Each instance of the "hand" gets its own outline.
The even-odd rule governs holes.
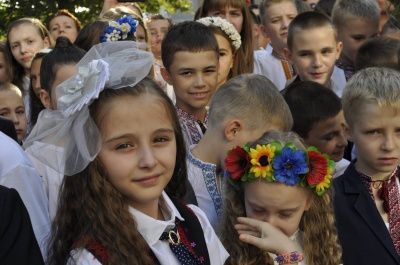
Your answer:
[[[106,12],[110,9],[113,8],[118,5],[118,1],[116,0],[104,0],[103,7],[100,13],[99,18],[101,18],[104,14]]]
[[[239,239],[246,243],[251,244],[259,248],[278,255],[280,254],[287,253],[298,250],[292,241],[282,232],[267,222],[260,221],[255,219],[243,217],[238,217],[238,223],[235,227],[239,234]]]

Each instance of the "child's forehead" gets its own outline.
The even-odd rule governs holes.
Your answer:
[[[154,19],[156,20],[151,20],[148,24],[149,29],[156,28],[160,28],[167,27],[167,29],[170,25],[169,21],[166,19]]]
[[[296,47],[301,46],[305,44],[312,43],[316,44],[316,37],[320,37],[318,39],[318,44],[336,44],[337,42],[336,36],[334,28],[328,25],[321,25],[321,26],[310,28],[297,28],[293,30],[293,47],[296,46]],[[312,38],[309,38],[309,36],[305,37],[305,35],[312,35]]]
[[[284,1],[276,2],[274,2],[269,5],[265,10],[265,15],[268,16],[279,14],[286,14],[293,13],[298,14],[297,9],[295,5],[292,1],[288,0]]]
[[[15,102],[20,103],[23,105],[23,100],[21,91],[18,89],[16,90],[12,89],[9,89],[5,90],[0,90],[0,100],[0,104],[3,103],[4,105],[5,101],[7,103],[12,103],[10,102],[17,103]]]
[[[216,62],[218,62],[218,55],[215,51],[211,50],[200,50],[198,51],[179,51],[174,54],[172,65],[178,66],[183,64],[188,65],[198,65],[199,63],[203,64],[204,63],[212,65]],[[196,60],[193,59],[196,58]]]

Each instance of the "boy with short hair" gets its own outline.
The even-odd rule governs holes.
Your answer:
[[[343,174],[350,162],[343,158],[345,149],[348,143],[343,130],[344,119],[341,102],[340,98],[331,90],[315,82],[307,81],[302,81],[291,84],[283,90],[283,95],[291,111],[293,118],[293,124],[292,131],[296,132],[304,141],[305,145],[315,147],[322,153],[326,153],[336,164],[335,170],[332,177],[337,177]]]
[[[376,0],[337,0],[332,11],[332,20],[338,31],[338,38],[343,44],[343,50],[335,65],[341,69],[341,76],[345,75],[346,81],[355,73],[354,63],[355,65],[355,57],[360,46],[366,41],[372,37],[377,36],[379,31],[380,15],[380,10]]]
[[[333,90],[340,98],[345,83],[345,79],[339,80],[333,78],[335,67],[335,62],[339,57],[342,47],[342,43],[337,40],[337,35],[336,30],[329,17],[319,12],[309,11],[298,15],[290,24],[288,34],[288,46],[285,50],[285,54],[289,61],[293,63],[297,73],[297,77],[289,81],[288,84],[300,81],[313,81]]]
[[[207,127],[208,112],[206,107],[217,86],[219,58],[219,47],[211,28],[200,23],[191,21],[188,21],[177,24],[170,29],[164,39],[162,47],[162,56],[164,67],[162,70],[162,74],[167,83],[173,86],[176,97],[176,108],[187,146],[193,144],[197,144],[205,132]]]
[[[370,67],[385,67],[394,69],[398,69],[398,63],[397,52],[400,48],[400,40],[388,37],[382,36],[378,36],[368,40],[359,48],[356,56],[355,67],[356,70],[359,70]]]
[[[346,122],[344,127],[348,140],[353,141],[357,151],[357,160],[353,160],[346,170],[343,175],[334,180],[334,187],[335,193],[334,204],[337,230],[340,242],[342,246],[342,263],[347,264],[383,264],[387,265],[400,264],[400,203],[399,180],[400,143],[400,73],[396,70],[385,68],[369,68],[358,71],[348,82],[344,90],[342,100],[344,114]]]
[[[192,145],[187,154],[188,176],[190,182],[194,189],[198,205],[206,214],[214,229],[218,232],[218,220],[220,216],[222,207],[221,191],[223,184],[223,175],[225,171],[224,161],[228,150],[236,146],[241,146],[260,137],[264,132],[271,129],[289,131],[292,126],[292,118],[289,108],[276,87],[268,78],[255,74],[244,74],[231,79],[217,90],[211,101],[210,108],[209,124],[207,132],[197,145]]]
[[[21,91],[18,87],[10,83],[4,82],[0,82],[0,115],[13,121],[17,135],[18,141],[21,145],[23,140],[27,132],[27,120],[25,112],[25,108]]]
[[[287,80],[290,80],[295,74],[293,66],[286,58],[284,54],[284,50],[287,46],[287,35],[289,24],[297,15],[298,13],[296,6],[295,0],[263,0],[260,6],[260,14],[262,34],[270,39],[270,42],[264,50],[255,51],[254,56],[254,73],[263,75],[268,78],[281,90],[285,87]]]

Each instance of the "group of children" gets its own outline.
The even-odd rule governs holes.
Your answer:
[[[48,22],[49,31],[57,37],[55,47],[48,30],[36,19],[21,19],[10,25],[4,52],[5,64],[11,66],[0,84],[0,115],[13,120],[18,138],[25,151],[9,142],[0,132],[0,143],[16,154],[21,163],[9,163],[0,173],[0,184],[18,190],[33,224],[15,234],[35,235],[38,242],[28,240],[33,262],[40,265],[39,249],[47,264],[396,264],[400,264],[400,196],[398,167],[400,156],[400,119],[398,115],[400,84],[397,55],[400,45],[393,39],[373,38],[379,31],[379,7],[375,0],[337,0],[332,11],[332,18],[315,11],[299,11],[294,0],[264,0],[260,6],[260,17],[263,34],[270,39],[269,45],[253,54],[250,14],[244,0],[205,0],[194,20],[175,24],[161,15],[153,16],[145,26],[139,12],[120,7],[107,0],[110,10],[103,10],[101,19],[83,28],[72,14],[61,11]],[[0,259],[11,264],[21,258],[14,251],[0,252]],[[357,159],[350,161],[344,158],[349,139]],[[29,171],[33,175],[30,187],[23,187]],[[395,47],[395,52],[373,52],[383,47]],[[1,159],[5,166],[8,158],[3,155]],[[26,220],[26,213],[22,211],[20,218]],[[10,180],[17,172],[21,177]],[[0,195],[8,193],[0,188]],[[364,55],[374,60],[366,61]]]

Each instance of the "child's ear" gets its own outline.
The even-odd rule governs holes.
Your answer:
[[[163,78],[168,84],[172,86],[172,84],[171,80],[170,75],[166,69],[167,68],[161,67],[160,71]]]
[[[39,93],[40,99],[42,103],[46,109],[52,109],[51,106],[51,99],[49,93],[44,90],[45,89],[40,89]]]
[[[243,129],[243,125],[242,121],[235,119],[234,120],[230,120],[227,124],[225,128],[225,139],[230,142],[234,140],[237,136],[238,132],[239,132]]]
[[[284,48],[284,54],[287,60],[292,64],[293,64],[292,57],[291,58],[292,54],[288,48]]]
[[[260,31],[262,35],[266,38],[269,38],[269,36],[264,25],[261,24],[260,27]]]
[[[337,49],[336,60],[338,60],[340,56],[343,46],[343,44],[340,40],[337,44]]]
[[[349,125],[345,122],[341,124],[342,126],[342,128],[344,132],[344,134],[347,139],[348,140],[353,142],[353,139],[351,131]]]
[[[48,48],[50,45],[50,41],[49,37],[45,37],[44,40],[44,48]]]

